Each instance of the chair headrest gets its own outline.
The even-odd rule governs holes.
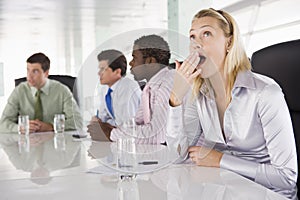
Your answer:
[[[253,53],[251,60],[253,71],[262,74],[266,75],[274,79],[281,87],[285,95],[286,100],[291,111],[300,111],[300,40],[296,40],[277,44],[264,48]]]

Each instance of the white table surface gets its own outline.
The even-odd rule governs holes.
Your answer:
[[[237,174],[223,169],[203,167],[185,164],[175,165],[170,165],[164,168],[151,173],[139,175],[132,181],[124,184],[120,182],[117,174],[106,174],[86,173],[90,169],[98,166],[102,164],[88,152],[94,147],[90,139],[74,140],[68,132],[65,137],[66,146],[64,150],[55,149],[54,144],[53,137],[41,136],[37,136],[32,140],[29,152],[20,152],[18,144],[18,134],[0,134],[0,200],[12,200],[16,199],[27,200],[51,200],[68,199],[77,200],[86,199],[90,200],[107,199],[121,199],[119,196],[125,191],[137,194],[134,198],[132,196],[129,200],[159,200],[166,199],[170,200],[217,199],[268,199],[277,200],[286,198]],[[105,155],[109,150],[110,144],[105,142],[96,142],[96,147],[100,146],[99,155]],[[131,191],[127,190],[131,187]]]

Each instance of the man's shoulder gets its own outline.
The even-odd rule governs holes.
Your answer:
[[[173,85],[173,81],[175,70],[167,67],[166,67],[161,70],[154,76],[149,80],[148,84],[152,87],[158,87],[158,88],[162,86],[163,84],[166,87],[171,88]]]
[[[127,77],[123,77],[120,81],[117,87],[116,89],[115,87],[115,91],[117,95],[118,96],[122,97],[123,96],[128,96],[135,94],[135,95],[139,95],[141,94],[141,90],[140,87],[137,82]]]
[[[138,83],[134,80],[131,79],[127,77],[123,77],[122,79],[121,77],[120,83],[122,84],[119,84],[123,86],[121,87],[125,87],[129,89],[132,88],[139,88],[139,87]]]
[[[18,86],[15,87],[13,91],[24,92],[28,90],[29,91],[30,90],[30,86],[28,84],[26,80],[25,82],[21,82]]]
[[[56,80],[50,79],[49,80],[49,91],[51,95],[61,95],[72,96],[72,92],[67,86]]]
[[[153,81],[163,80],[167,79],[171,77],[173,77],[175,70],[167,67],[166,67],[162,69],[157,73],[150,79],[150,82]]]
[[[49,87],[52,88],[53,88],[64,91],[65,90],[69,90],[67,86],[56,80],[50,79],[48,79],[49,83]]]

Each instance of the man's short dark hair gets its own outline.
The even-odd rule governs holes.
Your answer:
[[[36,53],[32,55],[27,59],[27,61],[25,62],[29,63],[34,64],[32,63],[37,63],[41,64],[41,66],[44,72],[45,72],[50,69],[50,60],[45,54],[41,53]]]
[[[165,65],[169,65],[169,60],[171,55],[168,43],[160,36],[156,35],[152,34],[154,35],[149,35],[143,36],[134,41],[134,45],[137,45],[139,50],[142,52],[144,58],[153,57],[155,58],[158,63]]]
[[[111,50],[105,50],[98,54],[97,58],[99,62],[104,60],[108,60],[108,64],[109,66],[113,71],[120,68],[121,70],[121,76],[125,76],[127,68],[127,62],[126,58],[123,53],[117,50],[109,49]]]

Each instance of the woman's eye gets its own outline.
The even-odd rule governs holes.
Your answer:
[[[209,37],[211,34],[211,33],[207,31],[203,33],[204,38],[205,37]]]
[[[194,40],[195,38],[195,36],[194,35],[190,35],[190,40]]]

